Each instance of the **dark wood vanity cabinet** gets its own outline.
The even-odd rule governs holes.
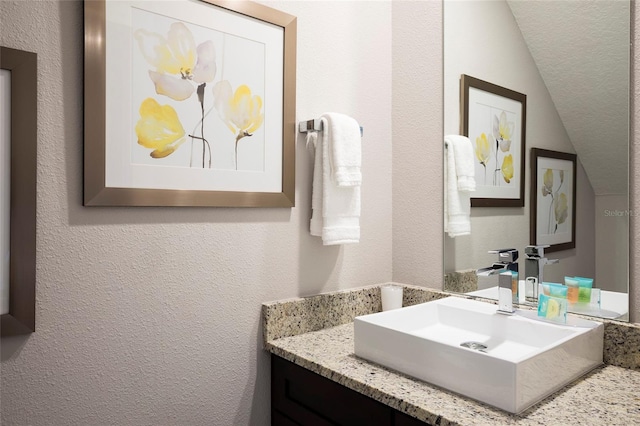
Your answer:
[[[367,426],[425,426],[425,423],[321,376],[272,354],[271,389],[271,413],[273,426],[288,426],[292,425],[307,426],[354,426],[358,425]]]

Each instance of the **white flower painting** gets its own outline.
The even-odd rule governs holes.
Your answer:
[[[132,90],[134,126],[131,151],[132,162],[139,164],[238,171],[263,171],[265,148],[263,126],[265,118],[265,51],[261,43],[144,10],[133,9],[133,37],[135,41],[132,53]]]

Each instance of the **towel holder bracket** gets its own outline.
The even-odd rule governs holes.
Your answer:
[[[322,131],[323,129],[322,123],[320,119],[311,119],[313,120],[299,121],[299,132],[304,133],[316,131]],[[360,126],[360,131],[361,137],[363,134],[363,128],[364,127]]]
[[[311,119],[313,120],[300,121],[299,124],[299,132],[304,133],[306,133],[312,131],[321,131],[323,130],[322,123],[320,119]]]

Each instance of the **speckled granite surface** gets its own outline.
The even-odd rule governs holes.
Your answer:
[[[532,407],[520,415],[514,415],[458,395],[421,381],[413,379],[380,366],[357,358],[353,353],[353,323],[334,327],[268,342],[265,347],[270,352],[421,420],[434,424],[449,425],[640,425],[640,372],[630,371],[621,367],[609,366],[600,367]]]
[[[478,278],[475,270],[469,270],[465,271],[457,271],[444,274],[444,289],[451,292],[460,293],[465,293],[478,290]]]
[[[603,320],[605,326],[604,335],[604,363],[640,371],[640,324],[630,324]]]
[[[262,304],[263,328],[264,343],[284,337],[292,336],[352,322],[355,317],[381,311],[380,284],[364,287],[322,294],[310,297],[269,302]],[[602,319],[605,325],[604,340],[604,363],[640,371],[640,324],[632,324]],[[423,287],[394,283],[403,286],[403,307],[451,296],[451,294]],[[480,299],[489,303],[497,303],[492,300]],[[583,318],[594,319],[590,317]]]
[[[295,298],[279,301],[264,303],[262,307],[263,327],[263,334],[265,342],[283,337],[292,336],[322,329],[351,322],[356,316],[369,314],[382,311],[379,285],[375,285],[351,290],[340,291],[303,298]]]
[[[351,322],[357,316],[380,312],[382,308],[381,304],[380,285],[374,285],[361,288],[339,291],[303,298],[295,298],[262,304],[263,334],[265,342],[283,337],[291,336]],[[409,306],[449,296],[449,294],[416,286],[410,286],[402,284],[404,288],[403,293],[403,306]]]

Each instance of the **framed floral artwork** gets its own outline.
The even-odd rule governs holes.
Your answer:
[[[35,53],[0,46],[0,313],[1,333],[2,337],[14,335],[28,334],[35,331],[36,261],[36,207],[37,131],[37,57]]]
[[[233,207],[292,207],[295,202],[295,93],[296,17],[250,1],[186,0],[171,1],[85,0],[85,105],[84,206],[210,206]]]
[[[526,95],[467,75],[461,75],[461,134],[468,137],[472,143],[475,155],[474,161],[475,167],[476,191],[472,193],[471,207],[524,207],[524,183],[526,120]]]
[[[545,251],[550,252],[575,248],[576,212],[576,155],[536,148],[531,148],[531,199],[530,222],[530,240],[532,245],[550,245]]]

